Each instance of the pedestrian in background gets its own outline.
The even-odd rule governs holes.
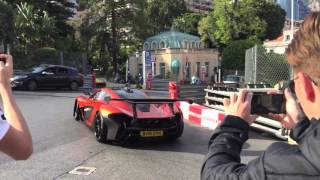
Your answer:
[[[279,120],[284,127],[291,130],[290,138],[291,136],[299,145],[290,145],[284,142],[278,142],[273,144],[258,158],[246,164],[241,164],[240,155],[243,145],[248,138],[249,125],[254,122],[255,117],[250,115],[252,94],[245,91],[240,91],[239,94],[232,94],[229,100],[225,98],[224,103],[227,116],[219,127],[215,131],[209,143],[209,150],[201,172],[201,179],[241,180],[286,179],[316,180],[320,179],[320,83],[320,12],[314,12],[306,18],[302,26],[286,50],[286,56],[288,63],[292,65],[294,73],[294,89],[297,96],[297,102],[292,93],[287,89],[285,90],[286,104],[286,114],[270,115],[275,119]]]
[[[24,160],[28,158],[32,154],[33,148],[32,143],[32,139],[28,127],[24,118],[16,103],[14,98],[12,94],[11,83],[10,79],[12,78],[13,72],[13,64],[11,55],[0,54],[0,93],[3,105],[4,110],[4,114],[1,108],[0,111],[0,150],[11,157],[16,160]]]

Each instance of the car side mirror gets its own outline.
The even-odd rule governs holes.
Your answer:
[[[104,101],[107,102],[109,102],[111,98],[110,96],[106,96],[105,98],[104,96]]]

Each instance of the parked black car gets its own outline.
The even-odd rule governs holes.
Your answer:
[[[32,91],[36,90],[40,88],[69,88],[72,90],[77,90],[78,88],[83,86],[83,75],[79,73],[77,69],[70,67],[58,65],[40,65],[40,66],[33,68],[28,72],[21,72],[14,74],[14,76],[11,80],[11,84],[12,88],[24,88],[28,90]]]

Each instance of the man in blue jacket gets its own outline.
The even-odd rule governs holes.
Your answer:
[[[246,165],[240,163],[240,154],[243,144],[248,138],[249,125],[254,122],[255,118],[250,114],[252,94],[242,91],[237,94],[232,94],[230,99],[224,99],[224,104],[227,116],[221,125],[215,131],[209,143],[209,151],[202,167],[201,175],[201,179],[229,180],[227,179],[248,180],[255,179],[259,180],[268,179],[286,179],[291,180],[300,179],[307,180],[309,179],[320,180],[320,69],[320,12],[314,12],[306,18],[302,26],[286,50],[286,56],[288,63],[292,65],[294,72],[294,87],[297,97],[297,102],[286,88],[285,95],[287,101],[286,106],[287,114],[271,115],[274,118],[280,121],[283,126],[292,130],[290,135],[299,145],[290,145],[284,142],[278,142],[273,144],[258,158],[250,162]],[[299,109],[300,106],[306,115]]]

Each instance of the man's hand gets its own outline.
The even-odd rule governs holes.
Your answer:
[[[230,99],[226,98],[225,98],[223,102],[225,110],[226,115],[230,115],[237,116],[241,118],[249,124],[252,124],[255,120],[258,117],[256,116],[251,115],[251,103],[253,94],[248,92],[244,90],[240,90],[239,94],[233,93],[230,95]]]
[[[1,54],[0,53],[0,58],[6,59],[4,60],[7,62],[0,61],[0,91],[5,90],[7,90],[11,88],[10,81],[11,77],[12,79],[13,71],[13,64],[12,57],[11,55]]]
[[[302,113],[300,108],[298,104],[288,89],[285,89],[286,107],[286,114],[269,114],[269,116],[273,119],[277,120],[281,123],[283,127],[290,130],[294,128],[299,121],[299,115]]]

